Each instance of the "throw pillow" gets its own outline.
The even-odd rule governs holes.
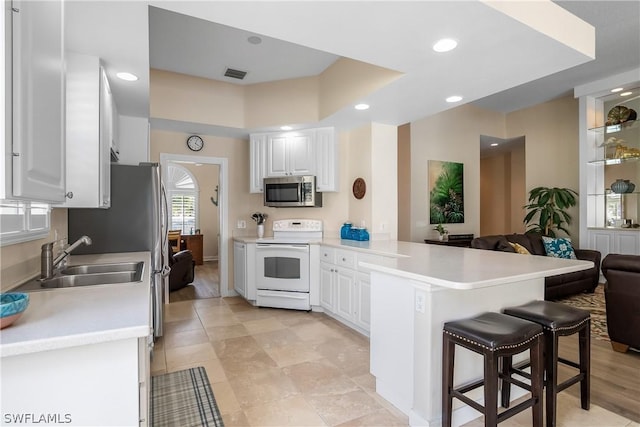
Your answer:
[[[521,245],[517,243],[508,242],[512,246],[516,253],[527,255],[531,255],[531,254],[528,250],[528,249]]]
[[[547,256],[560,258],[573,259],[577,259],[573,248],[571,242],[571,238],[553,238],[542,236],[543,242]]]

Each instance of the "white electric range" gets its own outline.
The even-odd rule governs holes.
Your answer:
[[[321,220],[298,219],[288,219],[273,221],[273,237],[258,239],[256,243],[256,305],[267,307],[307,310],[311,309],[309,293],[310,287],[310,242],[322,241],[323,226]]]

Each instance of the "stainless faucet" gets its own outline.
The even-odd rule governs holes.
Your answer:
[[[41,248],[41,278],[42,280],[51,278],[54,274],[55,268],[75,249],[82,244],[91,245],[93,241],[87,236],[83,236],[80,238],[67,248],[63,250],[61,254],[54,259],[53,256],[53,242],[43,244]]]

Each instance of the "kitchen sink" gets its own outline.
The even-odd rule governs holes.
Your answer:
[[[27,282],[12,290],[18,292],[35,291],[39,290],[63,288],[110,284],[137,282],[141,282],[144,265],[144,262],[125,262],[123,263],[97,264],[78,265],[68,267],[52,278],[43,280],[39,279],[34,279]]]
[[[141,273],[144,263],[142,262],[124,262],[122,263],[100,264],[91,264],[70,266],[61,271],[61,275],[74,275],[85,274],[106,273],[129,272],[135,272],[140,271]]]

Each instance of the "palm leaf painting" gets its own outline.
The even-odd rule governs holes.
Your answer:
[[[429,170],[430,221],[430,224],[451,223],[464,223],[463,175],[463,163],[436,161],[430,160],[428,164]]]

